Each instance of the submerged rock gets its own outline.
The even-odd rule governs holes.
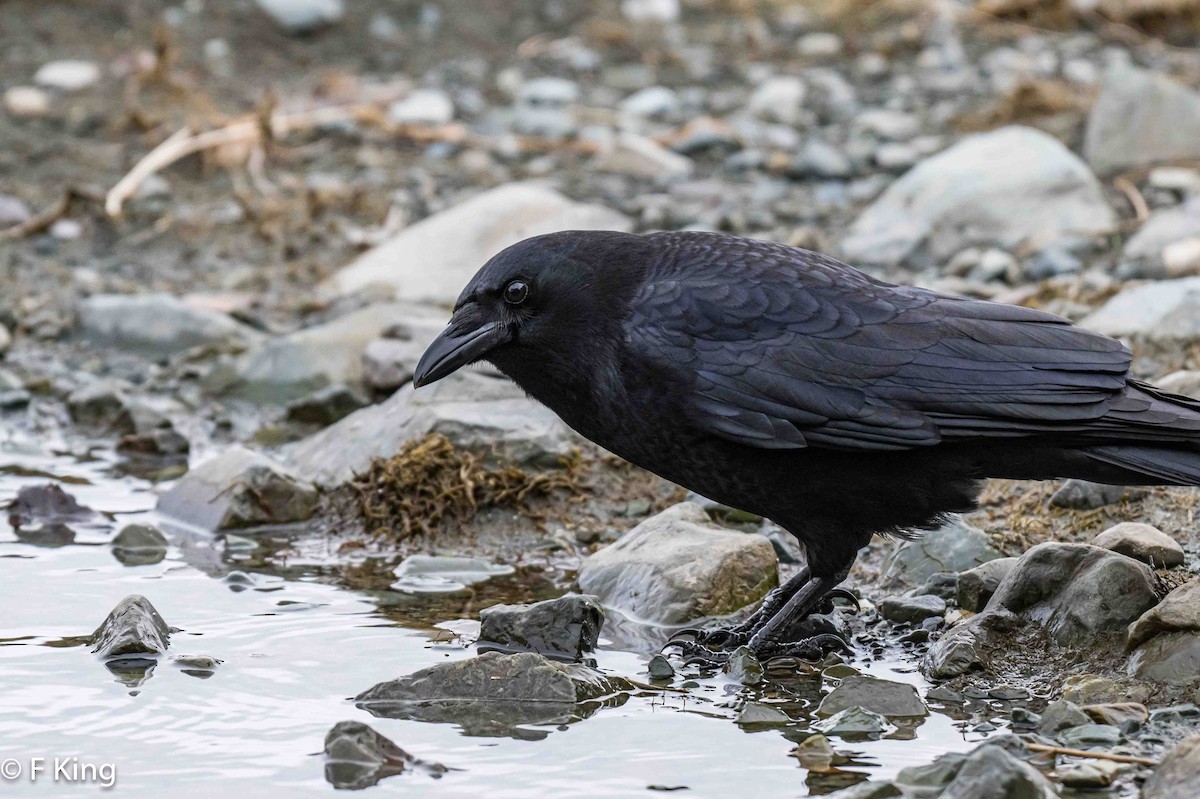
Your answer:
[[[990,539],[982,530],[967,523],[959,516],[939,528],[921,535],[917,539],[899,542],[884,562],[882,568],[885,582],[920,585],[936,572],[962,572],[1000,557],[1000,553],[992,546]]]
[[[770,543],[760,536],[752,536],[718,527],[695,503],[680,503],[639,524],[611,545],[589,556],[580,566],[578,581],[582,591],[597,596],[606,607],[612,607],[637,620],[659,624],[679,624],[706,616],[727,615],[761,598],[778,583],[776,555]]]
[[[462,371],[416,393],[410,383],[384,402],[364,409],[284,450],[289,463],[299,472],[326,489],[339,486],[368,470],[373,459],[397,455],[405,444],[433,433],[441,434],[457,446],[480,452],[493,453],[521,465],[554,465],[578,443],[574,435],[553,412],[527,397],[514,383],[471,372]]]
[[[854,706],[839,712],[828,718],[813,724],[812,728],[831,736],[837,736],[845,738],[877,738],[895,729],[884,716],[858,706]]]
[[[452,306],[465,284],[488,259],[506,247],[528,237],[561,230],[630,230],[630,221],[621,214],[599,206],[578,204],[549,188],[530,183],[514,183],[487,191],[411,226],[364,254],[330,279],[325,288],[337,294],[346,294],[377,284],[393,289],[396,299]]]
[[[1200,785],[1200,735],[1194,735],[1178,743],[1164,758],[1143,786],[1141,795],[1142,799],[1194,799],[1197,785]]]
[[[165,653],[169,645],[171,630],[158,612],[144,596],[134,594],[125,597],[111,612],[91,636],[92,651],[105,659],[141,655],[159,655]]]
[[[1117,219],[1105,199],[1102,188],[1086,164],[1050,135],[1027,127],[1011,126],[966,137],[946,150],[921,162],[895,182],[854,222],[840,248],[849,261],[861,264],[897,265],[921,249],[935,261],[945,260],[969,245],[995,245],[1010,251],[1030,242],[1048,242],[1069,235],[1087,235],[1110,231]]]
[[[908,684],[885,680],[863,675],[845,677],[841,684],[823,699],[817,711],[818,715],[825,716],[834,715],[852,707],[857,706],[886,717],[920,717],[928,715],[928,710],[921,700],[915,687]]]
[[[1122,554],[1148,564],[1153,568],[1169,568],[1182,565],[1185,559],[1185,554],[1182,548],[1175,540],[1158,529],[1148,524],[1133,522],[1124,522],[1107,529],[1095,537],[1091,543],[1095,546]]]
[[[126,566],[151,565],[162,561],[166,556],[168,541],[158,528],[148,524],[130,524],[121,529],[111,542],[114,557]]]
[[[317,507],[318,492],[312,485],[285,467],[262,455],[236,445],[191,471],[158,499],[158,512],[190,525],[213,531],[303,521],[311,518]]]
[[[474,658],[439,664],[397,679],[379,684],[354,697],[359,706],[376,716],[439,723],[456,723],[468,735],[529,737],[529,732],[516,729],[521,725],[564,724],[589,716],[606,704],[623,702],[621,694],[635,687],[621,678],[607,676],[586,666],[556,662],[534,653],[504,654],[489,652]],[[532,737],[545,737],[534,732]]]
[[[963,611],[978,612],[985,607],[1001,583],[1019,560],[1015,556],[996,559],[967,570],[958,575],[957,588],[957,604]]]
[[[96,295],[81,301],[77,310],[79,335],[90,345],[108,347],[152,358],[167,358],[194,347],[205,346],[247,346],[262,339],[262,334],[222,313],[195,308],[170,295],[164,294],[138,295]]]
[[[526,650],[553,657],[580,659],[584,653],[594,651],[604,622],[604,610],[594,597],[575,594],[569,594],[559,598],[526,605],[495,605],[480,612],[481,629],[478,642],[481,648],[493,646],[506,650]]]
[[[369,726],[355,721],[343,721],[335,725],[326,735],[324,746],[326,780],[337,789],[360,790],[374,785],[384,778],[414,770],[422,771],[432,777],[439,778],[450,769],[438,763],[427,763],[414,757]]]

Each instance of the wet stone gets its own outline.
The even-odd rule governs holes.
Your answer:
[[[740,646],[732,652],[722,668],[722,672],[730,678],[744,685],[757,685],[763,681],[764,673],[763,667],[754,654],[748,647]]]
[[[793,720],[778,708],[758,702],[748,702],[734,719],[735,723],[745,726],[777,726],[787,724]]]
[[[423,771],[432,777],[439,778],[450,769],[440,764],[424,762],[414,757],[390,740],[367,725],[353,721],[338,722],[327,734],[324,746],[326,780],[334,787],[341,790],[360,790],[374,785],[384,778],[414,770]]]
[[[947,608],[945,600],[935,595],[911,596],[886,597],[879,605],[879,609],[882,616],[891,621],[901,623],[918,623],[932,617],[942,617],[945,613]]]
[[[831,736],[847,738],[863,737],[878,738],[894,729],[885,716],[860,707],[854,706],[841,711],[830,717],[814,724],[813,728]]]
[[[926,701],[947,704],[960,704],[964,703],[966,698],[962,693],[949,688],[943,685],[939,685],[929,690],[926,694]]]
[[[1120,729],[1115,726],[1104,724],[1094,724],[1090,723],[1063,729],[1057,734],[1057,738],[1065,747],[1084,749],[1099,747],[1111,747],[1120,743],[1122,736]]]
[[[143,595],[130,595],[123,599],[110,613],[93,634],[91,638],[92,651],[106,659],[137,655],[159,655],[166,651],[170,640],[171,630],[158,612]]]
[[[1111,786],[1120,772],[1121,766],[1117,763],[1100,760],[1074,763],[1056,770],[1057,781],[1065,787],[1086,791],[1099,790]]]
[[[1038,714],[1026,708],[1020,707],[1014,707],[1010,714],[1011,723],[1014,728],[1026,729],[1030,730],[1039,728],[1043,718]]]
[[[481,627],[479,641],[480,648],[497,648],[503,651],[521,650],[536,652],[547,656],[579,660],[585,653],[594,651],[604,622],[604,610],[594,597],[574,594],[569,594],[559,598],[527,605],[495,605],[480,612]]]
[[[1000,584],[1017,562],[1018,558],[1008,557],[993,560],[959,574],[956,587],[957,604],[962,610],[977,612],[983,610]]]
[[[648,663],[647,668],[647,672],[652,679],[664,680],[673,678],[675,675],[675,670],[667,658],[661,654],[657,654],[652,657]]]
[[[464,589],[471,585],[494,578],[514,574],[513,566],[492,563],[483,559],[462,557],[425,555],[411,555],[400,563],[393,572],[397,579],[391,586],[393,590],[409,593],[453,593]]]
[[[17,496],[7,506],[9,524],[14,528],[20,530],[39,525],[76,523],[93,521],[98,518],[98,513],[80,504],[57,484],[25,486],[19,489]]]
[[[126,566],[149,565],[160,562],[165,558],[168,542],[162,532],[152,525],[135,523],[125,526],[113,539],[111,543],[114,557]]]
[[[291,421],[309,424],[330,425],[366,406],[369,402],[354,390],[344,385],[330,385],[290,404],[287,409],[287,418]]]
[[[831,716],[856,706],[887,717],[919,717],[928,715],[928,710],[920,698],[916,688],[908,684],[889,681],[863,675],[845,677],[842,683],[823,699],[817,711],[818,715]]]

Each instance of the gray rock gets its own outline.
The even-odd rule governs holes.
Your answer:
[[[367,471],[373,458],[388,458],[398,453],[406,443],[433,433],[443,435],[458,446],[498,456],[518,464],[553,466],[576,446],[578,439],[553,412],[529,398],[514,383],[467,371],[449,377],[416,393],[409,383],[380,405],[368,407],[285,449],[286,462],[321,487],[336,487]]]
[[[823,698],[816,714],[823,716],[830,716],[856,706],[889,718],[898,717],[920,717],[928,715],[928,710],[920,698],[916,688],[909,684],[890,681],[863,675],[847,676],[839,686]]]
[[[1062,768],[1056,769],[1056,780],[1065,787],[1077,790],[1088,791],[1102,790],[1111,786],[1120,772],[1122,766],[1118,763],[1101,760],[1086,762],[1078,762]]]
[[[811,176],[826,179],[846,179],[854,175],[854,167],[850,159],[843,151],[821,139],[810,137],[801,150],[797,164],[790,172],[794,177]]]
[[[914,116],[905,112],[886,109],[872,109],[861,112],[854,120],[854,128],[858,131],[872,135],[878,139],[890,141],[903,141],[913,138],[920,130],[919,120]]]
[[[745,704],[734,720],[736,724],[741,725],[777,726],[789,724],[792,720],[788,715],[778,708],[763,703],[751,701]]]
[[[858,706],[854,706],[841,711],[830,717],[812,724],[812,728],[830,736],[857,738],[877,738],[892,731],[894,728],[885,717]]]
[[[1142,799],[1194,799],[1197,784],[1200,784],[1200,735],[1193,735],[1179,743],[1166,755],[1143,786],[1141,794]]]
[[[34,74],[34,82],[39,85],[64,91],[77,91],[90,87],[100,79],[101,73],[99,66],[95,62],[80,60],[59,60],[43,64]]]
[[[514,126],[518,133],[554,138],[564,137],[574,132],[576,128],[573,107],[578,100],[579,88],[575,82],[560,77],[544,77],[526,81],[519,89],[514,112]]]
[[[106,659],[140,655],[156,655],[165,653],[169,645],[171,629],[145,596],[133,594],[126,597],[115,607],[92,635],[90,640],[93,652]]]
[[[292,421],[325,426],[336,422],[367,405],[368,401],[355,390],[343,385],[332,385],[318,390],[312,394],[291,403],[287,409],[287,418]]]
[[[663,182],[686,177],[692,173],[695,165],[690,158],[666,149],[650,138],[629,132],[622,132],[617,135],[611,145],[596,156],[594,166],[598,171],[616,173]]]
[[[24,201],[17,197],[7,194],[0,194],[0,228],[8,227],[25,222],[31,217],[32,213]]]
[[[1090,510],[1139,498],[1147,493],[1145,489],[1134,487],[1113,486],[1085,481],[1072,478],[1065,481],[1061,487],[1051,496],[1049,503],[1052,507],[1082,510]]]
[[[314,486],[283,466],[266,457],[236,445],[190,471],[159,499],[157,507],[160,513],[192,526],[212,531],[296,522],[310,519],[317,508],[318,494]]]
[[[621,214],[599,206],[576,203],[549,188],[530,183],[514,183],[487,191],[411,226],[367,252],[332,277],[323,287],[333,294],[348,294],[372,285],[382,285],[394,291],[396,299],[452,306],[463,286],[490,257],[506,247],[528,237],[563,230],[631,230],[631,222]]]
[[[947,608],[946,601],[940,597],[932,595],[909,596],[893,596],[883,599],[878,606],[881,615],[890,621],[917,624],[929,618],[940,618],[944,616]]]
[[[1107,748],[1115,746],[1120,743],[1122,736],[1119,728],[1111,725],[1089,723],[1064,729],[1058,733],[1057,738],[1062,745],[1069,748],[1087,749],[1092,748]]]
[[[67,397],[67,408],[73,422],[95,434],[110,434],[125,435],[139,432],[133,405],[121,384],[110,380],[101,380],[75,390]]]
[[[354,721],[343,721],[335,725],[326,735],[324,746],[326,780],[335,788],[341,790],[360,790],[374,785],[386,777],[413,771],[423,771],[432,777],[438,777],[450,770],[443,765],[419,760],[367,725]]]
[[[723,665],[721,670],[724,675],[744,685],[757,685],[763,682],[765,672],[763,666],[749,647],[744,645],[736,648],[729,656]]]
[[[112,539],[111,544],[114,557],[125,566],[150,565],[161,562],[166,556],[168,543],[161,531],[152,525],[135,523],[127,525]]]
[[[800,121],[807,89],[804,82],[796,76],[775,76],[762,81],[751,95],[747,106],[750,113],[765,120],[790,125],[797,125]]]
[[[1148,564],[1153,568],[1170,568],[1182,565],[1185,559],[1185,554],[1182,548],[1175,540],[1158,529],[1148,524],[1133,522],[1124,522],[1107,529],[1095,537],[1091,543],[1096,546],[1128,556]]]
[[[918,539],[899,542],[885,560],[882,569],[886,582],[919,585],[936,572],[961,572],[1000,557],[1000,553],[993,547],[987,534],[966,522],[960,517],[956,517],[939,529],[921,534]]]
[[[957,605],[964,611],[979,612],[986,606],[1000,584],[1019,560],[1015,556],[993,560],[958,574],[957,589]]]
[[[388,110],[388,119],[394,123],[404,125],[439,125],[448,123],[453,120],[455,111],[453,102],[445,92],[437,89],[418,89],[402,99],[391,104]]]
[[[777,562],[773,548],[764,538],[727,530],[714,524],[699,506],[684,502],[655,515],[623,535],[618,541],[583,560],[577,578],[582,591],[596,595],[604,605],[646,623],[677,624],[708,616],[729,614],[757,600],[778,583]]]
[[[918,588],[910,592],[911,596],[933,595],[942,599],[948,603],[956,601],[958,574],[953,572],[937,572],[932,575]]]
[[[574,594],[568,594],[559,598],[526,605],[497,605],[484,609],[480,614],[481,628],[478,642],[481,646],[494,647],[504,650],[519,650],[530,651],[552,657],[578,659],[595,649],[604,620],[604,610],[594,597]]]
[[[618,106],[621,111],[638,117],[651,118],[658,118],[667,117],[675,113],[680,107],[680,101],[676,92],[663,86],[652,86],[638,91],[622,100]]]
[[[1083,146],[1085,157],[1097,172],[1108,174],[1132,167],[1148,165],[1164,161],[1200,158],[1200,96],[1162,73],[1145,70],[1126,64],[1110,70],[1105,77],[1104,86],[1089,115]]]
[[[1169,344],[1188,344],[1200,339],[1200,276],[1148,283],[1124,289],[1107,301],[1105,305],[1082,320],[1081,325],[1109,336],[1136,338]]]
[[[1096,178],[1083,162],[1048,134],[1028,128],[1011,126],[965,138],[950,148],[921,162],[894,183],[854,222],[840,248],[851,263],[897,265],[921,249],[936,261],[945,260],[966,246],[994,244],[1010,251],[1029,243],[1110,230],[1117,220]]]
[[[1200,370],[1181,370],[1170,374],[1156,381],[1155,384],[1164,390],[1173,393],[1200,399]]]
[[[1156,210],[1126,242],[1122,252],[1122,259],[1128,262],[1139,263],[1153,268],[1161,268],[1165,273],[1166,265],[1163,260],[1163,250],[1174,243],[1200,235],[1200,198],[1194,198],[1183,205]],[[1183,276],[1167,274],[1172,277]]]
[[[893,782],[883,781],[873,781],[869,780],[835,792],[825,795],[825,799],[892,799],[903,796],[900,790]]]
[[[192,307],[168,294],[139,295],[98,295],[82,300],[77,307],[79,336],[90,345],[104,346],[152,358],[167,358],[194,347],[206,346],[229,347],[245,347],[262,340],[262,334],[224,314]]]
[[[1129,627],[1128,646],[1133,651],[1127,666],[1129,675],[1143,679],[1179,684],[1190,682],[1200,670],[1200,579],[1196,579],[1176,588],[1154,607],[1150,609]]]
[[[621,701],[619,694],[632,690],[634,686],[621,678],[607,676],[583,665],[560,663],[532,653],[506,654],[491,652],[472,658],[438,664],[407,676],[378,684],[354,698],[358,706],[377,716],[437,723],[455,723],[470,736],[522,736],[521,726],[534,724],[563,724],[589,716],[606,704]]]
[[[1149,711],[1144,704],[1135,702],[1113,702],[1086,705],[1081,709],[1092,720],[1097,723],[1120,728],[1128,724],[1142,725],[1149,719]]]
[[[17,496],[5,508],[9,525],[19,531],[37,525],[70,524],[91,522],[101,518],[94,510],[82,505],[72,496],[55,483],[22,486],[18,491]]]
[[[429,336],[420,341],[406,340],[389,337],[379,338],[369,343],[363,353],[363,379],[366,386],[375,391],[390,393],[411,381],[418,361],[428,343],[434,336]]]
[[[1042,719],[1039,730],[1042,735],[1053,736],[1066,729],[1088,724],[1092,721],[1077,704],[1063,699],[1060,699],[1050,703],[1042,713]]]
[[[962,763],[953,778],[939,795],[939,799],[1029,799],[1056,799],[1059,795],[1047,778],[1032,766],[1016,757],[997,745],[984,745],[971,752]]]
[[[439,329],[446,318],[442,312],[406,303],[387,303],[372,305],[328,322],[272,339],[246,353],[237,363],[235,380],[226,388],[226,392],[237,397],[257,402],[273,403],[296,399],[331,385],[362,386],[364,381],[364,354],[367,346],[384,332],[400,326],[427,332]]]
[[[661,654],[655,654],[649,661],[647,665],[647,672],[652,679],[664,680],[673,678],[676,673],[668,658]]]
[[[260,8],[266,13],[286,32],[293,35],[305,35],[340,22],[345,15],[344,0],[254,0]]]

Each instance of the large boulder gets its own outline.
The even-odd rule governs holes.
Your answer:
[[[1164,758],[1144,785],[1141,794],[1142,799],[1194,799],[1200,780],[1200,735],[1194,735],[1178,743]]]
[[[1096,234],[1110,230],[1117,220],[1095,176],[1079,158],[1050,135],[1030,128],[1011,126],[967,137],[950,148],[921,162],[895,182],[854,222],[841,245],[842,254],[853,263],[893,266],[922,250],[935,261],[944,261],[963,248],[974,245],[996,245],[1009,250],[1034,242],[1039,244],[1068,236]]]
[[[221,313],[192,307],[168,294],[139,295],[96,295],[80,301],[77,310],[79,336],[90,345],[109,347],[153,358],[165,358],[196,346],[248,346],[262,339],[261,333]]]
[[[410,383],[381,404],[366,408],[285,449],[286,460],[299,472],[323,487],[336,487],[367,471],[374,458],[388,458],[398,453],[406,443],[433,433],[442,435],[459,447],[498,454],[517,463],[551,465],[577,445],[579,440],[553,412],[528,397],[511,382],[466,370],[416,392]]]
[[[1171,344],[1188,344],[1200,339],[1200,276],[1147,283],[1124,289],[1110,299],[1100,308],[1082,320],[1081,325],[1109,336],[1135,338],[1153,342]]]
[[[707,616],[726,615],[754,602],[778,584],[777,561],[773,547],[765,538],[725,529],[713,523],[703,509],[693,503],[680,503],[642,522],[611,545],[589,556],[580,566],[578,581],[582,592],[595,595],[605,605],[639,621],[665,625],[679,624]]]
[[[397,299],[451,306],[475,272],[495,253],[527,237],[564,230],[631,230],[630,221],[620,213],[598,206],[575,203],[554,190],[531,183],[515,183],[492,189],[417,223],[359,257],[324,284],[334,294],[347,294],[376,284],[392,288]]]
[[[310,519],[316,509],[319,494],[313,485],[282,465],[265,456],[236,445],[189,472],[158,500],[158,512],[190,526],[212,531],[296,522]]]
[[[1200,95],[1158,72],[1123,65],[1108,71],[1102,92],[1090,111],[1082,150],[1087,160],[1098,173],[1106,174],[1165,161],[1200,157]]]
[[[1162,602],[1148,610],[1129,627],[1128,645],[1132,652],[1128,665],[1128,674],[1141,679],[1178,684],[1191,683],[1200,671],[1200,579],[1190,581],[1172,591]]]

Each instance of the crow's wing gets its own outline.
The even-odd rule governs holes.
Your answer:
[[[1118,342],[1071,325],[1067,320],[1032,309],[947,296],[926,290],[885,284],[819,254],[767,243],[705,234],[666,233],[653,235],[663,254],[650,269],[626,322],[627,341],[634,352],[693,388],[685,407],[694,424],[722,438],[761,448],[823,447],[845,449],[893,450],[933,445],[945,440],[1094,430],[1109,418],[1146,411],[1124,394],[1131,354]]]

